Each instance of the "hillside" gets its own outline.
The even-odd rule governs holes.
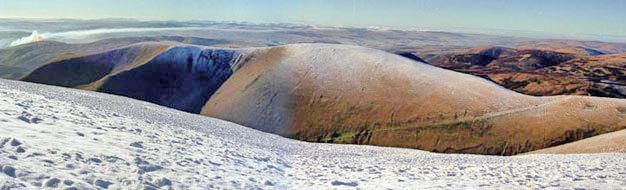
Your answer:
[[[592,137],[578,141],[544,149],[539,150],[530,152],[529,154],[579,154],[602,153],[611,152],[622,153],[626,153],[626,130],[621,130],[621,131],[600,135]]]
[[[626,43],[615,43],[596,41],[584,41],[561,39],[535,39],[531,40],[521,41],[515,43],[510,47],[514,47],[522,49],[535,49],[555,51],[574,54],[583,55],[589,55],[593,56],[596,55],[613,54],[626,53]]]
[[[298,44],[265,48],[229,49],[182,45],[173,47],[149,59],[139,59],[116,73],[110,63],[91,60],[95,55],[72,58],[51,63],[38,69],[24,79],[28,81],[51,84],[74,84],[69,86],[131,97],[186,111],[223,119],[263,131],[297,139],[315,142],[349,143],[414,148],[436,152],[511,155],[554,146],[626,128],[626,100],[576,96],[534,97],[513,92],[481,78],[442,69],[377,50],[354,46],[317,44]],[[122,57],[133,58],[131,49],[146,49],[146,43],[133,48],[108,52],[129,51]],[[99,73],[98,77],[85,79],[82,74],[88,72]],[[106,67],[94,67],[89,64],[110,65]]]
[[[408,187],[419,189],[514,189],[557,188],[620,189],[626,178],[623,166],[626,162],[626,154],[559,155],[531,155],[508,157],[469,155],[437,154],[417,150],[363,146],[308,143],[292,140],[261,132],[228,122],[178,111],[148,103],[111,95],[5,80],[0,79],[0,111],[0,189],[259,189],[400,189]]]
[[[435,66],[486,78],[506,88],[525,94],[539,96],[568,95],[579,95],[621,98],[626,98],[626,79],[622,76],[626,73],[626,69],[623,65],[626,61],[626,54],[586,55],[578,53],[566,53],[559,51],[536,49],[510,48],[500,47],[482,46],[474,48],[441,53],[434,55],[429,52],[425,53],[416,53],[402,52],[403,56],[418,60],[423,60]]]
[[[121,48],[132,44],[144,42],[178,43],[205,45],[224,45],[234,43],[226,40],[207,39],[191,37],[164,36],[158,37],[133,37],[106,39],[84,44],[74,44],[52,41],[43,41],[21,45],[14,47],[4,49],[0,49],[0,78],[11,79],[20,79],[39,67],[51,62],[68,57],[73,57],[105,52],[112,49]]]

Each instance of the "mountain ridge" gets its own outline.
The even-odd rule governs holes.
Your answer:
[[[296,44],[264,48],[227,49],[179,45],[170,48],[159,55],[176,55],[172,56],[155,57],[138,67],[123,71],[103,81],[100,86],[92,86],[86,89],[133,97],[186,111],[223,119],[263,131],[306,141],[362,144],[414,148],[436,152],[511,155],[558,145],[626,128],[621,109],[626,110],[626,100],[586,97],[557,96],[553,97],[533,97],[513,92],[484,79],[439,68],[378,50],[348,45],[314,44]],[[218,50],[232,51],[239,56],[214,57],[206,61],[194,62],[202,52],[213,52]],[[220,70],[204,69],[197,75],[192,74],[194,65],[212,69],[226,64],[233,74],[216,75]],[[181,84],[217,80],[217,85],[186,86]],[[129,73],[140,78],[133,79],[122,77],[119,81],[111,78]],[[131,95],[136,92],[163,94],[158,97]],[[123,87],[114,92],[102,89],[109,84]],[[72,81],[77,80],[66,75],[56,79]],[[194,102],[192,107],[201,105],[202,109],[190,109],[188,102]],[[178,83],[174,81],[189,79],[193,82]],[[179,100],[188,107],[177,107]],[[36,71],[32,74],[55,74]],[[141,67],[150,68],[146,70],[137,70]],[[37,77],[32,75],[25,79]]]

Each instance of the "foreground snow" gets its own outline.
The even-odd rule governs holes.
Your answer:
[[[186,113],[130,99],[102,94],[9,81],[0,80],[0,189],[47,187],[65,189],[157,189],[299,189],[354,188],[368,189],[392,188],[396,189],[523,188],[584,188],[617,189],[626,186],[626,154],[564,155],[533,155],[513,157],[503,157],[435,154],[416,150],[365,146],[304,143],[257,131],[224,121]]]

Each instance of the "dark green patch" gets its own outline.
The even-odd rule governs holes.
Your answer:
[[[356,132],[348,131],[336,131],[327,135],[318,142],[331,143],[348,144],[353,143],[355,135],[357,135],[357,133]]]

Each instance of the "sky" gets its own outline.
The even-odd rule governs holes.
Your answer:
[[[512,0],[49,0],[0,0],[0,18],[63,18],[86,19],[113,18],[130,18],[144,20],[178,20],[242,21],[258,23],[287,23],[310,24],[329,26],[364,27],[377,26],[403,28],[433,28],[437,29],[458,28],[544,32],[558,34],[582,34],[626,36],[626,1],[622,0],[526,0],[522,1]]]

